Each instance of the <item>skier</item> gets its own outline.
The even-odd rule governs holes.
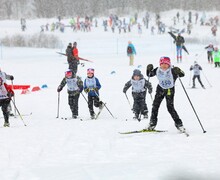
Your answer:
[[[3,126],[6,127],[10,127],[9,120],[9,107],[8,109],[11,99],[11,97],[14,96],[14,93],[12,89],[7,85],[2,77],[0,77],[0,105],[3,113],[4,119],[5,121]]]
[[[213,52],[212,53],[214,61],[215,67],[218,67],[216,66],[220,67],[220,50],[219,52],[218,47],[215,47]]]
[[[61,82],[57,89],[57,92],[60,92],[67,83],[68,100],[68,103],[70,107],[72,114],[72,118],[76,119],[78,115],[78,102],[81,91],[82,93],[83,87],[83,83],[80,77],[75,74],[72,70],[69,70],[65,72],[65,76]]]
[[[70,43],[69,46],[66,50],[67,57],[70,57],[67,59],[69,59],[68,61],[69,65],[69,69],[70,69],[76,74],[77,74],[78,66],[79,63],[80,65],[78,54],[77,42],[74,42],[73,45],[72,49]],[[70,51],[72,50],[72,55]]]
[[[90,68],[88,69],[87,70],[87,77],[84,81],[84,90],[87,94],[88,92],[88,106],[91,118],[91,119],[95,119],[95,113],[93,107],[93,103],[95,107],[99,107],[100,111],[104,106],[103,102],[99,100],[99,90],[101,87],[101,85],[98,79],[94,75],[94,69]]]
[[[133,111],[135,115],[134,118],[135,119],[139,120],[141,113],[144,117],[144,119],[147,119],[148,117],[148,110],[146,102],[146,94],[147,88],[150,95],[152,92],[152,86],[150,82],[145,79],[141,73],[141,71],[137,69],[136,68],[133,72],[132,78],[126,83],[123,89],[123,93],[127,93],[126,92],[132,85],[132,95],[134,100],[133,107]]]
[[[216,36],[217,30],[217,26],[215,24],[211,29],[213,37],[214,36]]]
[[[182,48],[184,44],[185,40],[183,36],[182,37],[180,33],[178,33],[178,36],[177,36],[175,41],[173,42],[176,43],[177,58],[177,62],[182,62]]]
[[[196,62],[198,61],[194,61],[194,66],[193,64],[190,68],[190,71],[193,70],[193,76],[192,81],[193,79],[193,84],[192,88],[195,88],[195,79],[197,78],[199,82],[202,87],[202,88],[206,89],[205,88],[201,81],[200,76],[200,72],[202,69],[202,67]]]
[[[213,63],[212,51],[213,52],[214,51],[214,47],[213,44],[210,43],[209,45],[204,48],[207,49],[207,53],[208,63]]]
[[[128,41],[127,52],[127,57],[128,55],[130,62],[129,60],[129,65],[132,66],[133,66],[134,62],[134,55],[136,55],[136,50],[134,46],[131,41]]]
[[[67,61],[69,65],[69,69],[72,69],[72,71],[74,66],[73,63],[73,59],[72,52],[73,50],[72,43],[69,43],[66,49]]]
[[[10,80],[13,81],[14,79],[15,78],[11,75],[9,75],[2,71],[0,67],[0,78],[2,78],[4,84],[5,82],[6,84],[6,80]],[[12,108],[10,103],[9,102],[8,108],[9,114],[10,116],[14,116],[14,114],[12,112]]]
[[[175,82],[178,77],[182,77],[185,75],[183,71],[180,68],[176,67],[171,67],[170,57],[161,57],[160,60],[160,67],[158,67],[154,69],[152,64],[147,65],[147,73],[146,71],[147,76],[152,77],[156,75],[159,81],[159,83],[157,87],[155,97],[153,102],[152,109],[149,126],[146,128],[149,130],[154,130],[157,124],[158,119],[157,118],[160,105],[163,99],[166,98],[166,102],[168,111],[172,117],[175,123],[176,128],[180,131],[184,133],[185,129],[182,122],[177,113],[174,107],[174,102],[175,86]]]

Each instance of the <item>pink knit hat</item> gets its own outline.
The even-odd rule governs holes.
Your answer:
[[[171,65],[170,58],[168,57],[161,57],[160,60],[160,66],[162,64],[166,64],[170,66]]]

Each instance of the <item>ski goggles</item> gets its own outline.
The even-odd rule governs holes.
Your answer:
[[[65,74],[66,77],[68,78],[72,77],[72,71],[66,71]]]

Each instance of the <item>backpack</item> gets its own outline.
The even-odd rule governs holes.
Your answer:
[[[127,54],[132,54],[132,49],[129,45],[127,48]]]

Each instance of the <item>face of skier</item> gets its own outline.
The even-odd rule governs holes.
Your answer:
[[[136,75],[134,75],[133,78],[135,80],[140,80],[140,76]]]
[[[160,66],[161,69],[165,71],[169,68],[169,65],[165,63],[161,63]]]
[[[89,68],[88,70],[87,68],[87,76],[91,78],[92,77],[94,76],[94,69],[93,68]]]

